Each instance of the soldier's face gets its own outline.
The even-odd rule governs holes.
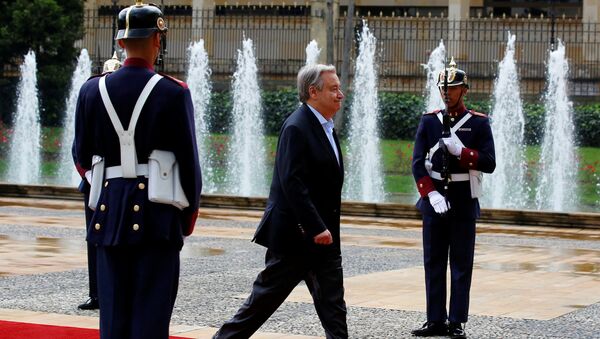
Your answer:
[[[448,103],[449,107],[454,107],[461,103],[464,96],[467,92],[469,90],[465,87],[460,85],[458,86],[449,86],[448,89]],[[445,94],[443,89],[441,86],[440,91],[441,95],[444,100],[445,100]]]
[[[310,92],[312,100],[317,107],[314,107],[327,118],[331,118],[341,107],[342,100],[344,99],[344,95],[341,90],[340,82],[338,76],[333,72],[324,72],[320,75],[323,82],[323,87],[320,91],[316,87],[311,87]]]

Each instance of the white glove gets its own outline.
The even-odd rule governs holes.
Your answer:
[[[442,140],[448,149],[449,153],[455,156],[460,156],[462,151],[462,146],[461,146],[455,142],[452,138],[443,138]]]
[[[445,201],[447,200],[437,191],[433,191],[428,193],[429,201],[436,213],[441,214],[443,214],[447,212],[450,208],[450,203]]]

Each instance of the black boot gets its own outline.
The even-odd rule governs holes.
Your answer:
[[[99,305],[98,298],[94,297],[90,297],[87,301],[79,305],[78,306],[79,309],[84,310],[92,310],[99,309]]]
[[[445,322],[431,322],[427,321],[421,328],[410,331],[415,336],[423,337],[436,336],[443,336],[447,335],[448,331],[447,326]]]
[[[467,337],[461,323],[458,323],[450,322],[448,326],[448,334],[450,338],[455,339],[466,339]]]

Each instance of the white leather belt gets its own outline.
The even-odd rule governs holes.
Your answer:
[[[123,171],[122,166],[112,166],[105,169],[105,179],[109,179],[123,177]],[[137,164],[135,167],[137,177],[138,176],[148,176],[149,171],[148,169],[148,165],[146,164]]]
[[[453,181],[469,181],[470,177],[468,173],[459,173],[455,174],[451,174],[450,176],[450,180]],[[440,172],[432,171],[430,175],[433,179],[439,180],[443,180],[443,179]]]

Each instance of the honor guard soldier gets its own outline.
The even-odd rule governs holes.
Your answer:
[[[115,71],[91,78],[81,87],[76,110],[73,156],[78,172],[91,184],[87,204],[93,211],[86,240],[97,247],[97,267],[100,310],[100,338],[168,338],[170,320],[178,288],[180,255],[184,237],[192,233],[197,216],[201,189],[201,177],[195,133],[193,108],[190,93],[185,82],[156,73],[153,66],[161,51],[161,43],[167,30],[162,11],[154,5],[138,3],[124,9],[118,14],[118,31],[116,39],[128,56],[122,67]]]
[[[89,299],[85,302],[79,305],[78,308],[82,310],[94,310],[99,308],[98,294],[97,289],[96,249],[96,246],[88,241],[87,246],[88,272],[89,290]],[[86,230],[88,230],[90,226],[90,221],[94,211],[88,207],[89,195],[90,187],[88,181],[83,177],[79,187],[80,192],[84,193],[84,203],[86,226]],[[116,51],[111,59],[106,60],[103,66],[102,74],[113,72],[120,68],[121,64],[117,57]]]
[[[457,68],[453,59],[448,68],[442,71],[438,78],[438,86],[446,103],[446,110],[425,113],[421,118],[416,135],[413,155],[412,170],[420,196],[416,207],[421,211],[423,219],[423,242],[426,291],[427,321],[421,328],[411,331],[414,336],[443,336],[448,335],[452,338],[467,338],[462,324],[468,321],[469,296],[473,265],[475,238],[475,221],[480,215],[480,208],[478,198],[481,192],[481,184],[482,172],[491,173],[495,170],[495,156],[494,143],[489,120],[486,115],[465,108],[463,98],[469,89],[466,72]],[[450,260],[451,280],[449,314],[446,308],[446,274],[448,259]]]

